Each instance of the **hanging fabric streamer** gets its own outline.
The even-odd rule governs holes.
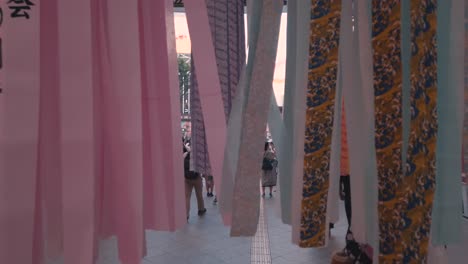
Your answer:
[[[431,213],[435,182],[435,149],[437,129],[436,104],[437,89],[436,85],[437,81],[436,20],[436,1],[411,1],[411,39],[413,48],[411,58],[411,120],[405,177],[398,176],[396,172],[398,168],[395,164],[382,165],[385,157],[382,146],[391,145],[391,131],[398,131],[399,124],[388,125],[399,118],[401,114],[401,100],[401,91],[395,91],[395,94],[387,99],[391,102],[395,102],[393,110],[387,109],[381,109],[381,114],[376,110],[377,134],[377,144],[379,159],[379,185],[381,246],[380,261],[421,262],[426,260],[431,221]],[[399,33],[400,25],[400,1],[396,1],[386,8],[377,5],[373,5],[374,15],[374,69],[381,69],[383,65],[391,66],[395,70],[386,73],[391,75],[376,75],[376,107],[384,103],[378,99],[384,99],[385,94],[377,92],[386,87],[393,87],[386,83],[390,80],[399,80],[399,73],[401,68],[400,49],[393,45],[400,43]],[[383,17],[379,10],[394,10],[388,22],[392,22],[389,27],[393,25],[395,29],[387,28],[385,32],[390,35],[383,38],[384,34],[379,34],[385,27],[385,20],[379,20]],[[393,159],[389,153],[387,159],[397,163],[401,156],[399,152],[393,151]],[[379,134],[379,127],[384,129],[389,127],[394,129],[384,134]],[[385,40],[392,40],[393,42],[383,45]],[[401,133],[393,136],[401,137]],[[397,142],[394,137],[393,146]],[[389,115],[394,112],[397,116]],[[421,20],[428,23],[421,24]],[[395,150],[402,148],[395,146]]]
[[[157,230],[173,231],[182,227],[186,224],[185,199],[180,194],[184,192],[183,162],[182,158],[180,132],[180,119],[175,41],[173,11],[173,2],[169,0],[163,1],[139,0],[140,40],[142,84],[143,122],[143,156],[144,206],[145,228]]]
[[[355,44],[353,44],[356,49],[352,61],[357,61],[356,74],[353,91],[344,90],[345,96],[345,104],[347,108],[347,123],[349,143],[350,150],[349,154],[350,160],[351,188],[353,215],[352,228],[353,234],[357,240],[363,243],[368,243],[373,249],[374,263],[378,262],[379,243],[378,238],[378,186],[376,152],[374,136],[375,136],[375,117],[374,92],[373,58],[371,28],[372,30],[372,9],[371,2],[366,0],[354,1],[355,34],[354,38]],[[347,67],[353,67],[352,63]]]
[[[415,262],[419,263],[427,261],[428,248],[431,226],[432,207],[435,188],[436,160],[436,149],[438,128],[437,107],[437,40],[436,36],[437,24],[437,0],[420,0],[411,2],[411,37],[412,41],[411,72],[411,107],[412,111],[407,161],[404,181],[399,194],[399,215],[404,222],[401,228],[402,232],[400,241],[401,249],[399,253],[403,255],[403,262]]]
[[[460,197],[461,197],[460,176],[462,172],[462,164],[458,154],[462,152],[464,90],[464,49],[460,49],[464,44],[464,0],[439,1],[437,16],[437,64],[446,66],[437,68],[438,76],[437,109],[439,123],[438,128],[436,178],[437,186],[434,199],[434,206],[432,214],[433,219],[431,235],[433,245],[442,246],[461,242],[461,236]]]
[[[63,244],[64,228],[62,206],[63,202],[62,195],[62,180],[63,170],[66,169],[62,161],[67,158],[62,158],[61,147],[62,126],[61,125],[61,108],[60,73],[59,44],[58,11],[57,1],[49,1],[40,5],[40,91],[39,116],[39,130],[37,131],[39,139],[38,146],[38,153],[37,176],[41,183],[38,188],[42,188],[41,195],[37,198],[41,201],[37,210],[41,210],[45,220],[43,228],[41,226],[39,232],[43,232],[46,252],[45,253],[46,259],[51,260],[57,259],[63,251]]]
[[[380,262],[390,261],[396,254],[396,248],[400,243],[399,222],[392,217],[398,209],[394,207],[397,200],[397,191],[403,187],[401,156],[402,146],[402,132],[401,71],[402,71],[400,42],[401,4],[399,0],[385,1],[372,1],[372,34],[374,79],[375,99],[375,137],[379,191],[379,208],[378,206],[380,237]]]
[[[281,191],[281,217],[284,224],[292,224],[293,179],[296,174],[294,173],[295,165],[294,160],[294,155],[298,138],[294,137],[297,125],[303,126],[304,120],[305,105],[302,101],[305,96],[305,85],[299,85],[307,79],[307,61],[308,47],[309,43],[308,38],[310,26],[310,1],[288,1],[287,30],[286,69],[286,74],[283,110],[283,131],[282,135],[280,153],[281,158],[279,178]],[[298,119],[297,112],[303,117]],[[300,150],[304,149],[301,145]],[[301,132],[305,130],[300,129]]]
[[[48,6],[48,12],[55,10],[58,38],[48,38],[57,42],[50,43],[46,49],[50,49],[49,54],[43,54],[49,57],[41,58],[41,70],[58,76],[61,81],[48,89],[56,88],[60,95],[57,99],[60,126],[56,140],[60,140],[61,149],[48,155],[61,155],[62,172],[57,182],[62,184],[57,189],[44,191],[63,195],[63,202],[58,206],[63,206],[63,216],[63,225],[58,225],[53,228],[60,230],[63,228],[63,258],[65,263],[80,263],[89,264],[94,263],[94,251],[96,246],[95,235],[95,170],[93,86],[93,73],[91,31],[91,6],[90,1],[79,1],[67,0],[63,1],[51,1],[43,2],[42,8],[52,3],[56,6]],[[54,72],[54,64],[43,65],[44,59],[54,58],[54,54],[59,56],[57,72]],[[51,22],[40,26],[48,27],[47,31],[55,26]],[[41,83],[41,97],[47,87]],[[48,226],[52,226],[56,223],[47,218]],[[49,128],[54,128],[41,120],[41,124]],[[49,99],[54,93],[50,92],[44,95]],[[47,114],[42,112],[43,101],[41,100],[41,114]],[[47,37],[42,30],[41,37]],[[80,12],[80,16],[75,16],[76,12]],[[54,16],[50,13],[48,19]],[[50,118],[54,114],[48,113]],[[81,39],[78,43],[75,38]]]
[[[186,14],[189,30],[191,34],[193,59],[195,64],[197,80],[202,112],[206,138],[211,167],[211,173],[214,177],[215,187],[219,195],[221,188],[221,179],[223,161],[223,157],[226,140],[226,118],[224,110],[222,91],[221,91],[215,52],[206,5],[204,0],[194,0],[185,3]]]
[[[306,109],[307,105],[303,102],[307,95],[309,47],[311,1],[298,1],[296,8],[297,20],[296,45],[295,49],[297,53],[287,56],[292,56],[287,59],[287,64],[289,59],[294,60],[296,67],[287,72],[288,79],[288,73],[293,75],[294,81],[291,80],[291,84],[286,84],[285,91],[285,139],[284,143],[285,149],[290,144],[286,141],[290,136],[294,139],[291,143],[291,164],[290,171],[286,171],[291,177],[291,185],[290,196],[285,196],[282,205],[290,206],[290,209],[287,208],[283,209],[283,221],[290,220],[292,225],[292,239],[294,243],[298,244],[300,239],[301,217],[301,208],[303,184],[304,152],[304,138]],[[289,121],[286,121],[288,115],[291,115]],[[291,97],[286,101],[289,92]],[[286,214],[290,212],[290,217]],[[287,68],[292,66],[288,64]],[[287,160],[282,162],[286,164]]]
[[[105,94],[102,88],[111,86],[110,60],[109,55],[108,20],[107,1],[91,1],[91,8],[92,38],[92,56],[94,68],[93,75],[94,104],[95,134],[96,186],[96,204],[96,213],[95,217],[96,221],[96,240],[114,235],[116,232],[115,222],[116,220],[113,216],[113,189],[114,183],[111,169],[110,148],[109,137],[105,136],[111,133],[111,128],[107,126],[106,113],[111,111],[107,109],[105,101]],[[98,253],[96,248],[95,253]]]
[[[143,255],[144,245],[143,218],[143,177],[142,120],[140,62],[138,15],[137,5],[133,5],[126,1],[102,1],[91,8],[99,8],[100,14],[103,19],[102,24],[93,25],[98,33],[98,38],[93,40],[97,50],[93,55],[97,57],[98,76],[95,76],[96,99],[103,129],[99,143],[104,147],[101,154],[105,157],[98,162],[104,165],[98,173],[104,173],[101,188],[104,192],[103,197],[101,226],[103,235],[117,235],[120,261],[124,263],[138,263]]]
[[[226,120],[229,120],[230,114],[240,77],[245,61],[244,5],[242,0],[208,0],[206,2],[211,32],[213,40],[222,95]],[[207,147],[203,116],[201,104],[194,60],[192,58],[191,65],[192,72],[191,79],[191,91],[192,143],[192,150],[193,170],[206,175],[211,175],[210,161]]]
[[[228,123],[227,138],[223,167],[223,171],[222,190],[219,204],[223,219],[223,223],[226,225],[231,225],[232,221],[232,203],[235,177],[237,169],[237,164],[239,156],[240,145],[242,125],[242,119],[244,115],[245,108],[249,86],[248,85],[252,72],[253,64],[246,64],[243,69],[237,89],[236,95],[233,100],[232,107]],[[260,16],[252,16],[253,12],[258,12],[253,10],[254,6],[254,1],[248,1],[246,10],[247,12],[247,38],[250,57],[256,49],[256,35],[253,31],[258,32],[258,29],[260,21]],[[258,2],[254,7],[258,9]]]
[[[292,131],[294,126],[293,123],[293,100],[296,87],[295,69],[296,65],[297,27],[297,11],[298,1],[288,1],[287,6],[287,24],[286,55],[286,64],[285,83],[283,109],[283,118],[284,130],[281,136],[282,146],[280,150],[280,155],[283,157],[279,167],[279,183],[281,190],[280,194],[281,202],[281,218],[283,223],[287,224],[291,224],[291,209],[292,175],[292,160],[293,142]]]
[[[464,70],[465,76],[464,80],[465,84],[464,89],[464,113],[468,112],[468,5],[465,1],[465,29],[464,33],[465,39],[464,48],[465,52],[464,61]],[[468,167],[468,119],[465,115],[464,119],[464,123],[463,144],[463,171],[465,174]]]
[[[341,158],[343,150],[342,148],[343,144],[343,132],[342,125],[343,119],[342,102],[342,90],[343,82],[341,76],[341,62],[338,66],[337,87],[335,101],[335,108],[333,120],[331,147],[330,158],[330,170],[329,189],[327,203],[327,211],[326,222],[331,223],[336,223],[339,219],[339,206],[340,174],[341,164],[343,164],[343,159]],[[328,243],[329,236],[326,233],[326,243]]]
[[[341,1],[317,1],[313,0],[311,11],[311,27],[310,40],[311,46],[309,56],[309,79],[308,86],[304,151],[303,191],[301,221],[300,238],[299,246],[304,247],[322,247],[326,245],[327,215],[327,207],[329,186],[330,160],[333,121],[335,101],[336,85],[338,74],[338,53],[340,33]]]
[[[249,87],[248,92],[244,95],[247,96],[245,110],[242,120],[241,140],[234,189],[231,236],[251,236],[255,234],[257,226],[259,213],[259,182],[261,171],[261,162],[263,154],[263,147],[265,140],[265,132],[271,100],[273,75],[276,57],[279,30],[282,7],[282,2],[278,0],[268,0],[261,3],[256,3],[258,8],[254,8],[258,13],[261,19],[258,31],[253,31],[257,34],[256,39],[256,48],[255,53],[250,53],[250,45],[249,48],[249,57],[248,64],[252,64],[251,80],[246,83]]]
[[[18,3],[2,1],[0,7],[3,15],[0,23],[1,39],[1,64],[0,121],[0,183],[0,193],[2,197],[0,201],[0,263],[41,263],[41,242],[33,248],[33,238],[40,238],[43,234],[38,230],[40,225],[35,225],[34,220],[38,220],[42,215],[34,208],[40,204],[35,203],[37,186],[41,184],[37,179],[38,136],[40,79],[39,51],[40,43],[40,1],[32,1],[33,5],[27,5],[31,9],[26,10],[18,7]]]
[[[372,56],[370,26],[370,9],[367,1],[354,1],[354,9],[348,4],[343,9],[343,17],[346,17],[346,21],[356,21],[353,25],[348,24],[342,29],[341,52],[342,64],[343,86],[344,107],[346,111],[346,126],[349,151],[349,168],[351,191],[352,215],[351,228],[354,238],[361,243],[368,243],[377,249],[377,227],[376,223],[377,219],[377,177],[375,155],[374,126],[374,97],[372,73]]]

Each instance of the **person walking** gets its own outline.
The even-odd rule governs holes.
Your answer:
[[[262,166],[262,172],[263,170],[262,179],[262,197],[265,197],[265,188],[269,186],[269,194],[271,198],[273,196],[272,192],[273,188],[277,183],[278,163],[273,144],[268,142],[265,143],[264,152],[265,150]]]
[[[213,192],[214,184],[214,180],[212,175],[207,175],[203,177],[205,178],[205,180],[207,195],[207,197],[212,197],[214,196]]]
[[[205,214],[207,210],[206,209],[204,203],[202,191],[203,191],[203,185],[202,178],[199,173],[190,170],[190,148],[189,144],[185,144],[183,147],[184,166],[185,188],[186,207],[187,213],[187,220],[189,219],[190,209],[190,205],[192,190],[195,189],[196,196],[198,208],[198,215],[201,216]]]

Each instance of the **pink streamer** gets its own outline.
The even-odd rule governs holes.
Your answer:
[[[35,212],[37,148],[38,138],[39,82],[39,2],[28,11],[30,19],[26,19],[22,17],[11,18],[10,11],[2,1],[1,7],[3,11],[2,38],[3,73],[3,90],[0,96],[0,246],[0,263],[32,263],[33,255],[33,241]],[[36,251],[34,255],[41,252]]]
[[[46,220],[41,228],[44,228],[45,249],[47,249],[46,256],[50,259],[54,259],[58,258],[63,250],[63,229],[62,206],[62,175],[61,152],[61,133],[60,82],[59,77],[60,73],[59,56],[58,48],[59,44],[58,39],[58,17],[57,0],[44,1],[40,6],[40,93],[38,142],[38,154],[37,175],[39,188],[42,188],[41,195],[38,197],[42,202],[36,210],[41,210]]]
[[[60,101],[61,127],[61,147],[63,206],[63,220],[64,262],[72,264],[90,264],[94,262],[95,234],[95,169],[93,93],[92,59],[91,32],[91,17],[90,0],[83,1],[65,0],[56,1],[58,12],[58,29],[60,45],[58,49],[60,56]],[[79,16],[73,15],[78,12]]]
[[[126,264],[140,263],[143,252],[144,233],[143,228],[143,170],[141,89],[138,32],[138,18],[137,5],[125,0],[113,0],[108,2],[104,10],[108,16],[108,49],[111,65],[110,69],[111,85],[105,85],[101,87],[105,109],[104,108],[103,122],[106,127],[105,134],[105,142],[109,147],[110,172],[112,176],[111,191],[113,215],[117,235],[120,261]]]
[[[3,4],[4,22],[0,27],[3,46],[4,64],[0,73],[0,155],[0,263],[43,263],[63,255],[65,263],[92,264],[98,256],[97,242],[102,238],[117,235],[120,259],[123,264],[140,263],[145,251],[144,228],[173,231],[185,225],[185,206],[183,194],[182,160],[179,117],[178,85],[172,1],[139,0],[139,6],[124,0],[94,1],[53,0],[34,3],[29,12],[30,19],[5,17],[7,9]]]
[[[203,0],[184,1],[189,29],[191,35],[192,51],[197,71],[197,78],[205,126],[205,130],[211,167],[218,198],[220,195],[222,176],[222,169],[224,157],[224,150],[226,142],[226,119],[224,114],[224,110],[215,54],[205,1]]]
[[[184,226],[186,222],[186,211],[184,207],[184,187],[181,133],[180,135],[179,89],[178,85],[173,12],[173,2],[169,0],[161,1],[139,0],[140,22],[140,39],[141,57],[143,118],[144,178],[144,186],[145,194],[144,198],[145,228],[173,231]]]

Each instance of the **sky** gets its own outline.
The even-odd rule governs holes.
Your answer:
[[[286,53],[286,21],[287,17],[286,13],[283,13],[281,19],[281,23],[276,62],[273,84],[273,88],[275,93],[278,105],[283,106],[284,90],[285,71]],[[185,12],[174,12],[175,27],[176,43],[178,53],[190,53],[191,51],[190,37],[185,15]]]

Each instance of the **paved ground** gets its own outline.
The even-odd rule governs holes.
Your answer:
[[[344,247],[344,236],[347,226],[345,220],[338,222],[333,230],[329,247],[322,249],[302,249],[290,243],[291,239],[291,230],[289,226],[282,224],[278,216],[279,192],[274,192],[275,197],[264,199],[262,203],[262,212],[259,223],[259,228],[257,234],[254,238],[229,238],[229,228],[224,227],[219,216],[217,206],[212,204],[213,198],[205,198],[206,206],[208,210],[207,214],[201,218],[197,216],[196,206],[192,206],[192,210],[189,224],[184,229],[174,233],[149,231],[147,233],[148,256],[143,260],[142,264],[270,264],[325,264],[330,263],[330,257],[333,251]],[[464,243],[458,246],[449,248],[449,264],[468,263],[468,219],[464,224],[463,234]],[[112,239],[102,242],[101,253],[98,264],[119,264],[116,249],[116,241]],[[341,219],[345,219],[343,207],[341,209]],[[193,194],[192,205],[197,204]]]

